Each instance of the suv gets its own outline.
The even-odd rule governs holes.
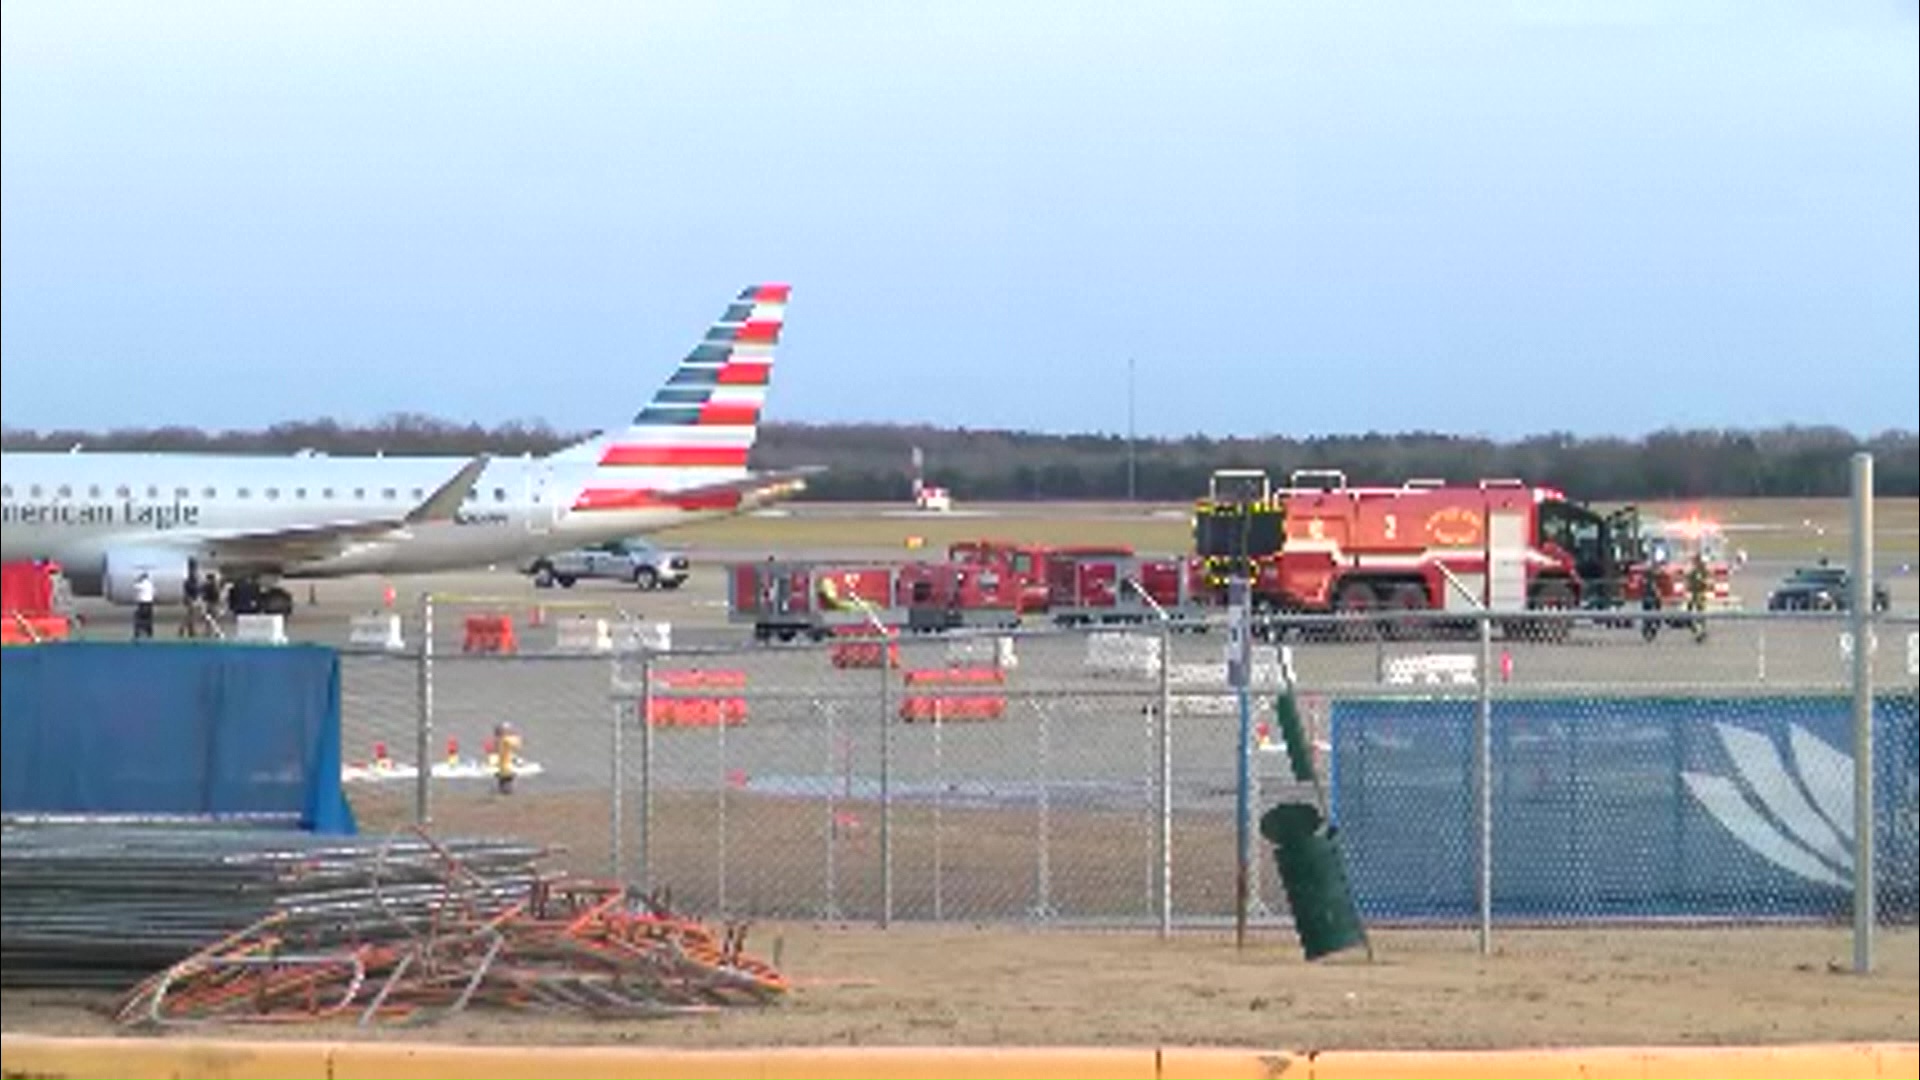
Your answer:
[[[1850,606],[1851,586],[1850,576],[1847,568],[1824,565],[1796,569],[1769,595],[1768,609],[1774,611],[1797,610],[1827,610],[1846,611]],[[1873,590],[1872,609],[1876,612],[1885,612],[1891,602],[1887,587],[1876,582]]]
[[[558,553],[538,556],[523,567],[524,572],[531,574],[537,587],[549,587],[556,584],[569,589],[577,580],[595,578],[629,581],[641,589],[676,589],[684,583],[689,574],[689,561],[684,554],[662,550],[641,539],[624,539]]]

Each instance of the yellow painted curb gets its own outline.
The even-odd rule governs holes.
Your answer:
[[[1616,1047],[1458,1052],[1405,1052],[1329,1051],[1314,1055],[1310,1072],[1312,1080],[1522,1080],[1565,1077],[1580,1080],[1730,1080],[1824,1080],[1912,1076],[1919,1047],[1900,1044],[1837,1044],[1766,1047],[1696,1047],[1676,1048]]]
[[[790,1080],[897,1078],[901,1080],[1090,1077],[1149,1080],[1305,1078],[1311,1080],[1434,1078],[1665,1078],[1676,1080],[1873,1080],[1920,1075],[1920,1043],[1673,1048],[1633,1047],[1482,1051],[1331,1051],[1310,1053],[1276,1050],[1200,1048],[805,1047],[711,1050],[617,1046],[542,1047],[363,1042],[257,1042],[180,1038],[60,1038],[11,1034],[0,1036],[0,1070],[7,1080],[173,1080],[372,1080],[433,1080],[437,1078],[628,1080],[743,1078]]]
[[[314,1042],[252,1042],[203,1039],[117,1038],[59,1038],[8,1034],[0,1037],[0,1071],[6,1078],[132,1080],[304,1080],[327,1077],[333,1044]]]

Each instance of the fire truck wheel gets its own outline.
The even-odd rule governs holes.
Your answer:
[[[1560,611],[1572,609],[1575,605],[1574,593],[1566,583],[1559,581],[1546,581],[1535,589],[1531,606],[1537,609]],[[1534,622],[1534,636],[1542,641],[1564,641],[1569,636],[1570,624],[1564,619],[1542,619]]]
[[[1397,613],[1425,611],[1429,607],[1426,589],[1421,584],[1403,583],[1394,586],[1387,592],[1385,606],[1391,612]],[[1388,637],[1395,640],[1411,640],[1424,636],[1426,629],[1424,621],[1418,618],[1390,618],[1385,627]]]
[[[1379,599],[1373,588],[1364,582],[1355,581],[1342,585],[1335,598],[1334,611],[1342,615],[1354,615],[1376,611],[1379,607]],[[1356,620],[1344,621],[1337,628],[1338,635],[1345,640],[1354,641],[1372,640],[1378,632],[1378,624],[1371,620]]]

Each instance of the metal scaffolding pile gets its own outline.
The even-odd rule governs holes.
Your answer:
[[[289,940],[383,939],[401,935],[431,919],[445,901],[450,865],[462,868],[464,901],[484,913],[524,898],[537,878],[534,863],[545,849],[518,841],[475,839],[434,841],[423,836],[325,837],[274,830],[170,826],[60,825],[9,825],[0,831],[0,982],[7,985],[124,987],[216,941],[270,917]]]
[[[336,839],[278,832],[142,827],[6,827],[0,867],[0,969],[9,985],[122,986],[141,980],[124,1000],[118,1019],[137,1025],[356,1019],[360,1024],[429,1022],[476,1005],[628,1018],[683,1014],[771,1001],[788,989],[777,970],[745,954],[743,926],[715,928],[673,914],[664,901],[614,885],[558,880],[534,870],[543,849],[509,840],[436,840],[424,833],[381,839]]]

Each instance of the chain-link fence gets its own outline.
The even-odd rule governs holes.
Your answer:
[[[1222,622],[961,636],[837,637],[823,642],[690,648],[614,609],[549,612],[503,644],[489,603],[435,599],[407,623],[401,647],[357,646],[344,660],[343,711],[352,800],[365,828],[428,819],[441,829],[514,834],[564,847],[569,870],[664,888],[689,909],[741,917],[1219,926],[1235,916],[1235,821],[1243,696],[1227,686]],[[1501,624],[1453,614],[1418,626],[1301,618],[1264,623],[1245,701],[1253,817],[1277,801],[1322,800],[1338,827],[1358,903],[1369,920],[1447,924],[1835,918],[1851,910],[1855,800],[1850,637],[1846,616],[1717,614],[1696,629],[1666,620],[1648,637],[1636,612],[1607,625],[1584,616]],[[1883,918],[1914,920],[1920,621],[1882,614],[1872,633],[1877,880]],[[1316,762],[1316,784],[1295,782],[1271,718],[1285,679],[1284,649]],[[1259,841],[1249,911],[1257,924],[1287,915],[1270,855]]]

